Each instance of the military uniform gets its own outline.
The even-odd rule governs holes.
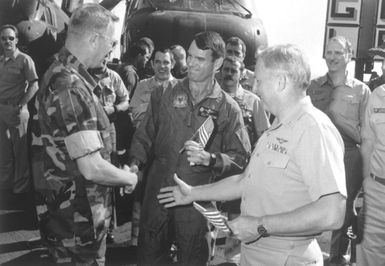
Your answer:
[[[245,90],[250,91],[252,92],[253,90],[255,80],[254,73],[254,72],[245,68],[244,71],[243,71],[239,82]]]
[[[355,216],[354,201],[362,185],[362,161],[358,145],[361,143],[360,130],[364,117],[364,112],[370,93],[369,88],[359,80],[355,79],[346,78],[344,83],[334,86],[327,74],[312,81],[307,91],[312,100],[314,106],[326,113],[331,119],[339,131],[344,141],[345,151],[344,160],[345,166],[347,190],[348,194],[345,219],[343,227],[339,230],[334,230],[332,237],[330,255],[330,262],[338,262],[344,259],[341,256],[347,252],[349,241],[347,234],[348,227],[352,225]]]
[[[27,55],[17,49],[8,59],[3,55],[0,56],[0,147],[0,189],[13,189],[14,193],[27,192],[30,188],[30,183],[29,158],[27,136],[27,126],[29,118],[29,113],[26,105],[21,108],[18,105],[26,92],[27,82],[35,82],[38,78],[33,60]]]
[[[384,84],[385,84],[385,76],[383,75],[379,77],[377,77],[375,78],[370,80],[368,84],[368,86],[370,89],[372,91],[378,87]]]
[[[91,71],[92,75],[98,83],[98,86],[94,89],[94,93],[97,95],[102,106],[113,107],[123,102],[128,102],[129,100],[128,92],[121,78],[118,73],[106,67],[106,70],[100,73],[97,71]],[[116,153],[116,133],[114,123],[117,119],[117,113],[116,108],[114,112],[108,116],[111,124],[110,131],[112,142],[113,152]]]
[[[261,102],[258,96],[247,90],[244,90],[241,84],[233,98],[238,104],[241,109],[244,122],[248,132],[250,142],[253,146],[259,137],[270,125],[268,118]]]
[[[158,81],[153,77],[146,79],[142,80],[138,83],[137,88],[131,100],[130,105],[131,111],[132,109],[132,114],[134,125],[137,128],[142,120],[145,113],[148,105],[150,101],[151,93],[156,87],[163,86],[163,88],[167,88],[169,82],[175,83],[176,81],[174,77],[171,74],[169,79],[165,81]]]
[[[75,160],[92,153],[99,151],[104,159],[108,161],[111,151],[111,141],[109,133],[105,130],[109,127],[108,118],[93,91],[97,84],[89,74],[83,65],[67,50],[63,48],[44,76],[36,101],[37,113],[33,122],[33,163],[35,187],[39,197],[37,209],[42,240],[48,248],[51,255],[58,263],[71,261],[80,264],[104,265],[106,248],[105,243],[106,230],[109,225],[111,213],[111,188],[94,183],[85,179],[79,171]]]
[[[340,135],[335,127],[324,114],[312,106],[309,97],[306,97],[290,112],[284,120],[280,121],[275,120],[272,125],[259,139],[246,169],[243,173],[241,215],[243,216],[260,217],[289,212],[316,201],[324,195],[339,193],[346,196],[346,189],[344,180],[343,155],[343,143]],[[314,235],[304,236],[297,236],[286,237],[280,236],[270,236],[249,244],[242,243],[241,252],[241,265],[245,266],[264,265],[323,265],[322,254]]]
[[[233,98],[238,104],[242,112],[244,123],[247,129],[248,134],[251,145],[254,146],[258,139],[262,134],[270,125],[268,118],[261,102],[258,96],[249,91],[243,89],[240,84]],[[227,202],[222,206],[224,211],[227,211],[233,213],[240,213],[240,207],[241,199]]]
[[[384,250],[385,242],[385,207],[384,203],[385,195],[385,108],[385,86],[381,86],[374,90],[370,97],[366,110],[364,123],[362,129],[362,137],[369,140],[373,143],[373,149],[368,159],[370,175],[365,177],[363,184],[364,196],[364,222],[363,226],[364,230],[362,243],[357,246],[357,265],[384,265],[385,261],[385,254]]]
[[[243,89],[253,92],[254,83],[255,81],[254,72],[245,68],[242,72],[241,75],[239,82]],[[222,76],[221,72],[218,72],[215,76],[216,79],[221,86],[222,82]]]
[[[138,259],[139,265],[163,265],[167,263],[168,255],[172,241],[176,240],[178,262],[182,265],[206,265],[208,258],[208,247],[205,237],[207,230],[207,223],[203,216],[190,205],[167,209],[159,203],[156,197],[160,188],[176,184],[173,179],[174,172],[188,184],[195,186],[209,183],[216,178],[220,178],[241,172],[246,164],[250,149],[250,146],[238,104],[215,83],[212,93],[194,106],[189,86],[189,80],[187,78],[177,82],[174,86],[170,85],[163,93],[163,87],[158,88],[151,94],[151,100],[144,118],[134,136],[130,153],[136,160],[145,164],[152,154],[153,158],[147,177],[147,181],[142,209]],[[186,152],[180,153],[181,149],[203,123],[209,115],[213,117],[215,125],[214,131],[206,147],[207,152],[216,154],[217,159],[215,164],[210,167],[200,165],[192,166],[188,163]]]

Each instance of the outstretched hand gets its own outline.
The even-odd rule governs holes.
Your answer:
[[[174,179],[178,186],[166,187],[160,189],[160,195],[159,193],[157,197],[158,199],[160,204],[164,204],[164,207],[169,208],[180,205],[185,205],[191,203],[193,200],[191,195],[192,187],[180,179],[178,177],[175,173],[174,175]]]

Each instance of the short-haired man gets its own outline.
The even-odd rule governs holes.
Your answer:
[[[170,82],[175,81],[175,79],[171,73],[171,71],[175,63],[174,58],[172,52],[168,49],[154,51],[155,53],[153,63],[153,67],[155,74],[153,77],[147,79],[141,80],[138,84],[130,103],[134,125],[137,128],[142,120],[145,113],[149,104],[152,91],[157,87],[161,86],[165,89],[167,88]]]
[[[244,71],[244,63],[237,57],[233,56],[229,56],[224,59],[221,71],[222,79],[222,89],[228,93],[238,104],[242,111],[245,125],[247,129],[251,145],[253,146],[262,134],[270,125],[265,111],[259,97],[251,92],[244,89],[240,83],[240,79],[243,71]]]
[[[177,79],[182,79],[186,77],[187,77],[188,72],[188,68],[186,60],[186,52],[184,48],[180,45],[174,45],[170,48],[173,54],[175,62],[175,64],[172,70],[172,75]]]
[[[227,94],[221,90],[214,78],[215,71],[222,65],[224,53],[224,43],[220,35],[214,32],[203,32],[195,36],[189,48],[187,62],[189,67],[188,77],[167,88],[159,87],[154,90],[146,113],[134,136],[131,147],[132,165],[138,165],[145,164],[152,158],[146,181],[146,185],[142,209],[138,248],[138,265],[168,265],[170,248],[174,241],[177,247],[177,260],[180,265],[206,265],[209,257],[208,246],[205,236],[208,229],[206,220],[190,205],[168,210],[160,205],[156,197],[160,188],[174,183],[173,178],[174,172],[183,177],[187,182],[198,185],[210,183],[213,179],[241,172],[246,164],[250,149],[250,145],[244,125],[240,109],[235,101]],[[192,137],[205,121],[212,121],[213,130],[211,136],[208,128],[204,127],[208,136],[206,146]]]
[[[29,157],[27,137],[27,127],[29,116],[27,105],[38,89],[38,77],[35,69],[35,65],[31,57],[19,51],[17,47],[18,39],[18,31],[16,27],[12,25],[3,25],[0,29],[0,41],[4,54],[0,56],[0,158],[0,188],[10,190],[16,193],[27,192],[31,187],[31,179],[29,167]]]
[[[140,69],[144,69],[151,56],[150,50],[149,46],[145,45],[141,45],[135,44],[124,54],[122,60],[122,64],[118,67],[117,71],[123,80],[126,87],[129,93],[131,99],[136,89],[137,84],[140,79],[138,71]]]
[[[240,38],[236,37],[230,37],[226,42],[225,55],[228,56],[233,56],[237,57],[243,62],[246,56],[246,46],[244,42]],[[253,91],[254,81],[254,73],[246,68],[244,68],[241,74],[241,76],[240,81],[239,81],[243,88],[249,91]],[[216,76],[216,77],[221,86],[222,86],[222,77],[219,72]]]
[[[310,81],[310,66],[301,51],[293,45],[278,45],[266,49],[258,56],[255,72],[258,93],[263,101],[265,108],[275,116],[273,124],[259,139],[246,169],[242,174],[231,176],[216,183],[202,186],[191,186],[175,177],[178,186],[162,188],[158,197],[160,202],[169,208],[201,200],[230,200],[242,197],[241,215],[228,223],[235,237],[242,241],[241,254],[241,265],[297,265],[309,263],[313,265],[323,265],[323,255],[314,237],[322,232],[338,228],[342,225],[344,215],[346,192],[344,178],[343,155],[343,144],[340,134],[327,116],[312,106],[310,99],[306,95],[306,89]]]
[[[344,265],[348,263],[344,257],[347,253],[349,244],[349,238],[347,234],[349,227],[355,224],[356,214],[354,206],[354,201],[362,185],[362,162],[360,152],[358,147],[361,142],[360,131],[364,116],[364,112],[370,93],[369,88],[362,82],[356,79],[347,77],[347,66],[351,59],[352,55],[352,50],[350,42],[345,38],[341,36],[337,36],[330,39],[326,47],[325,59],[328,69],[328,73],[312,81],[309,87],[308,92],[313,104],[328,115],[339,131],[344,141],[345,150],[344,159],[346,176],[347,194],[347,201],[345,222],[342,228],[333,232],[331,242],[329,262],[338,265]],[[354,262],[355,257],[351,257],[350,261]],[[351,245],[351,249],[355,249],[355,245]]]
[[[33,162],[35,173],[35,186],[41,200],[37,207],[42,239],[56,262],[70,262],[83,265],[105,265],[106,231],[109,225],[111,213],[111,185],[126,185],[128,190],[133,189],[137,181],[135,170],[127,167],[120,169],[109,163],[111,150],[111,137],[108,131],[109,123],[107,115],[97,97],[93,92],[97,84],[86,70],[101,65],[102,61],[107,59],[111,50],[117,43],[113,38],[115,23],[118,18],[98,4],[88,4],[81,6],[72,13],[64,46],[46,73],[37,96],[37,114],[33,130],[33,143],[35,147]]]

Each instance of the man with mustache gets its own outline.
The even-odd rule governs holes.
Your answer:
[[[235,56],[228,56],[224,59],[221,71],[222,83],[221,85],[222,89],[228,93],[238,104],[241,109],[245,125],[248,132],[249,139],[252,146],[253,147],[257,140],[270,125],[269,121],[260,99],[258,96],[250,91],[244,89],[239,82],[244,70],[244,64],[242,60]],[[228,261],[237,263],[239,259],[235,255],[240,253],[240,241],[238,241],[228,237],[226,240],[225,255]],[[222,210],[227,212],[229,220],[232,220],[239,216],[241,200],[237,200],[229,201],[222,204]]]
[[[225,52],[225,56],[234,56],[238,58],[243,62],[246,56],[246,44],[240,38],[236,37],[230,37],[226,42]],[[241,73],[240,77],[239,82],[245,90],[251,91],[255,93],[255,91],[253,91],[254,83],[254,72],[244,67]],[[216,76],[217,81],[219,82],[222,87],[222,77],[220,71]]]
[[[29,116],[27,105],[38,89],[38,76],[37,76],[34,63],[30,56],[19,51],[16,46],[18,42],[18,31],[16,27],[12,25],[5,25],[0,28],[0,37],[1,44],[4,54],[0,56],[0,155],[0,189],[9,190],[15,193],[19,193],[28,192],[31,187],[31,180],[29,166],[29,155],[27,145],[27,127]]]
[[[241,77],[244,70],[244,63],[238,58],[234,56],[227,56],[224,60],[221,71],[222,81],[222,89],[228,93],[238,104],[242,111],[245,125],[248,131],[250,142],[253,147],[257,140],[270,125],[265,111],[259,97],[249,91],[244,89],[240,82]]]
[[[127,186],[126,191],[132,191],[137,182],[136,169],[125,166],[121,170],[109,162],[112,149],[111,135],[109,131],[110,123],[101,103],[94,93],[97,83],[86,69],[98,67],[107,59],[110,52],[117,43],[114,37],[115,22],[119,19],[109,11],[97,4],[87,4],[81,6],[73,12],[70,20],[65,44],[44,76],[36,101],[37,114],[34,118],[33,137],[34,152],[33,160],[35,188],[39,198],[37,209],[42,241],[56,263],[72,263],[78,265],[105,265],[106,233],[111,217],[111,186]]]
[[[354,206],[354,201],[362,185],[362,161],[359,149],[361,141],[360,130],[363,123],[365,107],[366,107],[370,93],[369,88],[362,82],[356,79],[347,77],[347,66],[352,57],[352,47],[349,41],[345,38],[341,36],[335,36],[329,40],[326,48],[325,59],[328,69],[327,74],[312,81],[307,92],[311,98],[313,105],[327,114],[339,131],[344,141],[345,151],[344,158],[347,190],[346,213],[344,224],[341,229],[333,231],[331,243],[329,263],[332,265],[347,265],[348,260],[343,256],[347,254],[349,243],[348,228],[353,225],[352,229],[356,232],[356,212]],[[351,246],[353,256],[349,262],[354,262],[355,247]]]

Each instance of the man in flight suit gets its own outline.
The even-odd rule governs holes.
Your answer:
[[[189,48],[187,62],[189,68],[187,78],[169,86],[165,91],[163,87],[156,88],[151,96],[151,100],[144,118],[134,136],[130,152],[133,165],[143,165],[153,155],[153,159],[148,173],[142,210],[138,249],[138,265],[169,265],[168,257],[171,244],[175,242],[177,249],[177,261],[182,265],[206,265],[208,258],[208,246],[205,236],[208,229],[206,220],[192,205],[184,206],[168,210],[161,205],[156,198],[160,188],[174,184],[173,177],[175,173],[183,177],[187,182],[197,185],[208,184],[216,178],[222,178],[232,174],[241,172],[246,164],[250,149],[250,145],[240,109],[236,102],[227,94],[223,92],[214,78],[215,71],[222,65],[224,53],[224,42],[218,33],[212,32],[203,32],[195,36]],[[214,121],[214,130],[205,147],[190,138],[210,115]]]

